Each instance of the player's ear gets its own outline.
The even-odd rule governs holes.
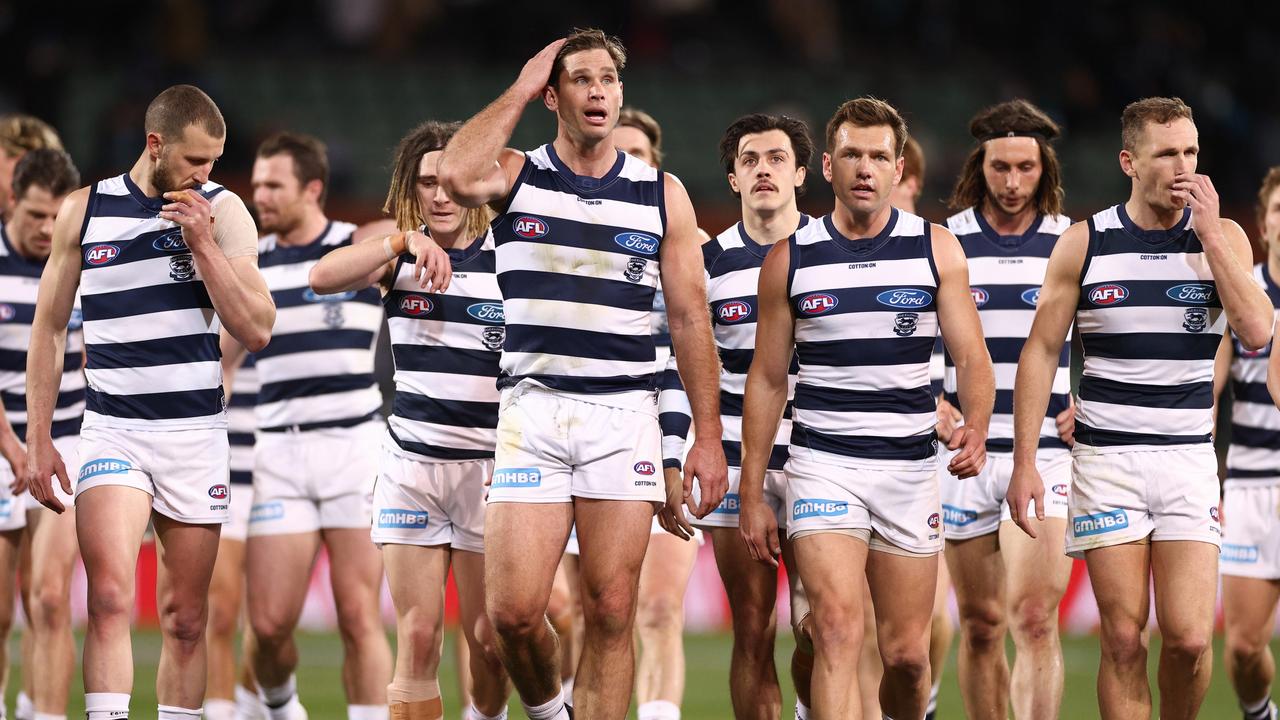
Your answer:
[[[832,170],[832,159],[829,152],[824,152],[822,158],[822,170],[824,179],[828,182],[831,182],[833,177]]]
[[[154,160],[159,158],[163,145],[163,140],[159,134],[155,132],[148,132],[146,135],[146,146],[150,157]]]
[[[794,185],[796,188],[803,186],[807,176],[807,167],[801,166],[797,168]]]
[[[556,113],[558,109],[558,98],[555,86],[552,84],[548,84],[543,91],[543,98],[544,106],[549,110]]]
[[[1119,154],[1119,160],[1123,173],[1131,178],[1136,178],[1137,174],[1133,164],[1133,157],[1129,150],[1123,148]]]
[[[735,174],[728,174],[727,176],[728,182],[732,192],[736,194],[740,194],[741,190],[740,189]]]
[[[304,189],[305,193],[318,202],[324,190],[324,184],[322,180],[318,179],[313,179],[308,181]]]
[[[896,161],[895,169],[894,184],[898,184],[901,182],[903,173],[905,169],[905,156],[899,155]]]

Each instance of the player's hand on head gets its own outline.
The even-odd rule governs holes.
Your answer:
[[[1037,538],[1035,526],[1031,523],[1032,515],[1030,507],[1034,502],[1034,517],[1038,520],[1044,520],[1044,492],[1043,481],[1033,461],[1025,464],[1015,460],[1014,468],[1005,499],[1009,506],[1012,520],[1031,538]]]
[[[435,292],[445,292],[450,284],[452,272],[451,263],[446,251],[431,238],[423,233],[410,230],[406,235],[405,246],[409,253],[415,257],[413,279],[424,289],[429,289]]]
[[[684,514],[685,482],[678,468],[664,468],[664,475],[666,494],[665,505],[658,511],[658,523],[667,532],[683,540],[690,540],[693,536],[693,529]]]
[[[961,479],[972,477],[977,475],[985,464],[986,456],[986,434],[970,426],[962,425],[953,432],[947,446],[949,450],[957,451],[952,457],[947,469],[954,476]]]
[[[772,509],[760,499],[743,499],[740,503],[739,528],[742,537],[753,560],[769,565],[776,568],[781,551],[778,532],[777,520]]]
[[[1074,446],[1075,412],[1075,404],[1073,398],[1069,395],[1069,404],[1067,408],[1055,416],[1055,423],[1057,432],[1060,439],[1069,446]]]
[[[514,85],[526,102],[532,102],[540,98],[544,90],[551,80],[550,75],[555,59],[561,48],[566,43],[567,38],[559,38],[546,46],[529,60],[524,65]]]
[[[692,514],[697,518],[703,518],[719,506],[728,488],[727,464],[721,443],[717,439],[709,441],[695,441],[687,456],[684,469],[686,489],[685,500]],[[700,495],[698,504],[693,504],[690,480],[696,480],[699,484]]]
[[[185,189],[163,193],[163,197],[168,202],[161,207],[159,217],[176,223],[181,227],[184,240],[189,247],[214,242],[212,229],[213,223],[212,206],[208,199],[195,189]]]

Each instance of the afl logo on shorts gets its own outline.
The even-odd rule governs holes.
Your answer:
[[[223,484],[218,484],[209,488],[208,493],[211,498],[220,500],[228,498],[229,493],[227,485]]]
[[[16,310],[12,305],[5,303],[0,303],[0,322],[6,322],[13,319],[16,315]]]
[[[119,255],[120,251],[118,246],[111,244],[102,244],[88,248],[85,252],[85,259],[88,264],[98,266],[106,264],[112,261]]]
[[[751,312],[751,306],[745,302],[736,300],[722,303],[717,310],[717,316],[721,322],[728,324],[739,322],[750,316]]]
[[[1113,305],[1124,301],[1129,295],[1129,291],[1124,286],[1116,284],[1104,284],[1094,288],[1089,292],[1088,299],[1093,305],[1106,306]]]
[[[653,255],[657,253],[659,242],[657,238],[646,234],[631,232],[617,234],[614,239],[616,243],[625,249],[633,251],[645,255]]]
[[[798,311],[802,314],[811,316],[825,313],[835,308],[838,303],[838,299],[833,295],[826,293],[812,293],[801,298],[797,306]]]
[[[1052,486],[1052,491],[1057,495],[1064,497],[1068,496],[1068,485],[1059,483]]]
[[[976,287],[971,287],[970,290],[972,298],[977,308],[982,308],[990,299],[989,293],[985,289]]]
[[[546,235],[548,231],[548,226],[544,221],[538,218],[530,216],[520,216],[513,221],[513,231],[520,237],[530,239],[540,238]]]
[[[162,252],[184,252],[189,249],[182,236],[181,230],[176,230],[165,234],[157,238],[153,242],[153,248]]]
[[[399,305],[401,311],[408,315],[415,316],[419,316],[428,314],[432,311],[433,306],[429,299],[423,296],[410,294],[405,296],[401,300]]]
[[[933,513],[928,517],[927,522],[928,526],[932,529],[938,529],[941,524],[941,517],[939,513]]]
[[[1218,507],[1213,506],[1209,508],[1209,515],[1211,519],[1215,522],[1219,522],[1220,516]]]
[[[646,461],[640,461],[634,465],[634,470],[637,474],[645,476],[653,476],[656,472],[656,467],[652,462]]]
[[[1033,307],[1037,306],[1041,288],[1037,287],[1026,290],[1020,296],[1023,302]]]

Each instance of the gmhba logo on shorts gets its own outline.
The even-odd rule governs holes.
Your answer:
[[[537,487],[541,485],[541,471],[536,468],[506,468],[494,471],[493,479],[491,486],[495,488],[524,488]]]
[[[250,523],[263,522],[282,518],[285,514],[285,510],[282,502],[278,501],[270,501],[270,502],[255,504],[251,506],[250,517]]]
[[[713,510],[713,514],[740,514],[740,496],[736,493],[726,493],[720,504]]]
[[[1102,513],[1073,517],[1073,534],[1078,537],[1105,533],[1125,528],[1129,525],[1127,514],[1122,508]]]
[[[377,522],[378,528],[403,529],[423,529],[427,527],[429,516],[426,511],[407,509],[381,509],[378,515]]]
[[[944,522],[947,526],[958,527],[962,527],[971,523],[977,520],[978,514],[976,510],[961,508],[943,504],[943,518]]]
[[[792,515],[794,519],[800,519],[814,517],[827,517],[842,516],[848,514],[848,505],[847,501],[838,500],[802,498],[794,501]]]
[[[99,475],[110,474],[123,474],[128,472],[132,469],[130,461],[114,458],[95,458],[84,463],[79,471],[78,480],[82,481]]]
[[[1221,560],[1225,562],[1231,562],[1249,564],[1257,563],[1259,560],[1259,548],[1255,545],[1249,545],[1227,544],[1224,543],[1221,548]]]

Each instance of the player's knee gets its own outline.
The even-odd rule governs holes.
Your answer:
[[[211,636],[223,638],[233,638],[238,626],[238,614],[233,604],[222,599],[211,596],[209,606],[209,616],[208,631]]]
[[[288,641],[292,634],[294,629],[281,613],[271,608],[261,607],[255,609],[249,614],[250,624],[256,643],[264,647],[274,647]]]
[[[683,627],[683,602],[666,594],[658,593],[640,599],[637,610],[637,623],[639,630],[643,633],[659,634],[668,633],[679,635]]]
[[[421,612],[415,608],[403,614],[397,622],[397,638],[399,643],[409,646],[411,657],[435,656],[440,641],[438,620],[429,613]]]
[[[32,590],[31,614],[34,625],[40,629],[57,629],[70,624],[70,611],[68,590],[66,584],[59,582],[47,582]]]
[[[133,587],[131,583],[123,583],[106,580],[102,580],[93,582],[87,595],[87,616],[96,623],[117,620],[123,617],[127,620],[133,609]]]
[[[1037,645],[1050,641],[1057,633],[1057,615],[1055,605],[1043,599],[1024,599],[1015,603],[1012,620],[1015,634],[1021,642]]]
[[[772,656],[773,641],[776,634],[776,617],[771,608],[766,608],[756,602],[739,602],[732,610],[732,621],[735,647],[740,645],[746,648],[763,648],[767,646],[768,654]]]
[[[1123,626],[1107,628],[1101,640],[1102,653],[1116,666],[1126,666],[1145,665],[1147,654],[1146,646],[1141,627],[1135,623],[1127,623]]]
[[[381,620],[378,615],[376,607],[371,608],[359,602],[337,607],[337,621],[342,639],[347,644],[359,644],[372,635],[381,635],[383,631]]]
[[[1166,653],[1177,661],[1187,663],[1198,663],[1205,657],[1211,646],[1211,635],[1210,631],[1186,630],[1162,633],[1162,652]]]
[[[547,621],[545,614],[529,605],[506,602],[499,604],[490,605],[487,609],[487,616],[493,629],[498,635],[507,640],[526,638],[530,637],[544,628]]]
[[[1269,649],[1268,643],[1269,637],[1258,637],[1230,630],[1226,631],[1225,642],[1225,651],[1235,666],[1240,667],[1247,667],[1260,663]]]
[[[1003,652],[1006,627],[1004,614],[997,603],[985,603],[965,606],[961,608],[961,630],[964,641],[974,651],[981,652],[998,650]]]
[[[929,674],[928,645],[917,642],[902,642],[890,640],[882,640],[880,647],[881,658],[886,676],[892,674],[898,678],[899,682],[908,685],[915,685]]]
[[[160,609],[160,626],[166,637],[181,644],[194,647],[204,638],[207,620],[206,609],[203,603],[192,602],[188,603],[170,602]]]
[[[616,584],[591,591],[589,602],[584,603],[584,623],[591,627],[592,631],[604,636],[630,635],[631,626],[635,611],[635,597],[631,589]]]
[[[862,613],[846,607],[829,607],[820,612],[816,610],[812,613],[811,626],[814,646],[821,653],[840,652],[859,652],[864,634],[863,630]]]

